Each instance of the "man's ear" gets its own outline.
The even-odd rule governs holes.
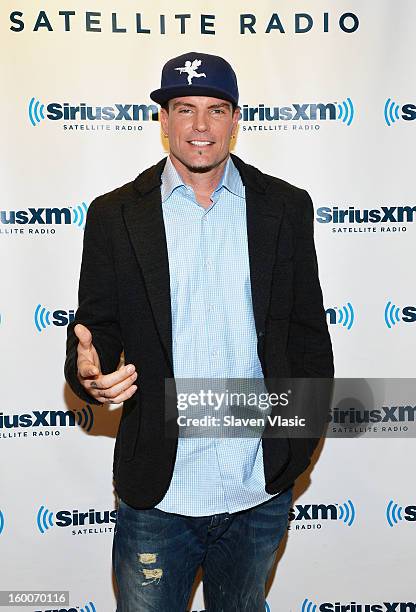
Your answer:
[[[165,108],[161,107],[160,109],[160,113],[159,118],[160,116],[160,121],[163,133],[168,135],[168,112]]]
[[[233,123],[232,134],[235,135],[238,127],[238,122],[240,118],[241,110],[239,106],[237,106],[233,114]]]

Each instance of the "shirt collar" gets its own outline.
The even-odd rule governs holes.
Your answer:
[[[220,185],[225,187],[229,191],[240,198],[244,198],[244,186],[240,175],[230,156],[227,161],[222,179]]]
[[[215,191],[216,192],[220,191],[223,187],[235,195],[241,198],[244,198],[244,186],[238,171],[230,156],[225,166],[223,174],[219,184]],[[185,186],[185,184],[171,161],[170,157],[168,157],[163,171],[161,177],[162,182],[161,189],[161,194],[162,202],[165,202],[170,196],[174,190],[182,186]]]

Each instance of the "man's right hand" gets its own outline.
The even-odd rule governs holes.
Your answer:
[[[137,378],[137,373],[134,365],[130,364],[121,367],[117,370],[107,375],[102,374],[99,358],[96,350],[92,342],[92,335],[88,328],[81,324],[77,324],[73,329],[78,339],[77,356],[77,374],[80,382],[89,394],[102,403],[120,403],[131,397],[138,388],[134,383]]]

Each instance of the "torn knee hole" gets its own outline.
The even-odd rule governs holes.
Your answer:
[[[155,563],[157,557],[156,553],[140,553],[142,554],[138,554],[138,561],[144,564],[148,564]]]

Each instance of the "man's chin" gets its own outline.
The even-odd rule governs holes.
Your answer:
[[[209,162],[208,160],[202,160],[202,159],[198,162],[193,161],[189,160],[180,160],[186,167],[190,171],[196,173],[205,173],[210,171],[216,168],[220,165],[227,159],[228,155],[222,159]]]
[[[186,166],[189,171],[196,173],[205,173],[210,171],[217,167],[221,162],[218,163],[206,165],[197,165],[187,164]]]

